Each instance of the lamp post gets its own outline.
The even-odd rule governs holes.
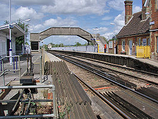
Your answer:
[[[11,31],[11,0],[9,0],[9,54],[10,58],[9,59],[10,61],[10,65],[12,65],[12,43],[11,38],[12,40]]]

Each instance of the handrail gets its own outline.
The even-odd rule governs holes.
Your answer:
[[[8,72],[12,72],[13,71],[14,73],[18,71],[19,71],[19,79],[21,77],[21,73],[20,60],[20,56],[19,55],[15,55],[13,56],[9,56],[1,57],[0,62],[0,73],[1,71],[0,77],[3,76],[3,83],[5,87],[5,73]],[[12,57],[13,59],[14,60],[15,57],[16,59],[17,60],[13,61],[13,69],[14,70],[4,69],[4,60],[5,58],[9,58]],[[19,67],[18,69],[18,65],[19,63]],[[18,59],[18,63],[17,61]],[[16,58],[16,57],[17,57],[18,58]]]

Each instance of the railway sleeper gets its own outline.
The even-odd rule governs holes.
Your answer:
[[[74,75],[75,74],[71,74],[70,77],[71,80],[75,88],[78,92],[80,96],[83,101],[84,104],[89,103],[91,104],[91,101],[81,86]]]
[[[106,94],[104,92],[102,95],[113,104],[122,111],[128,116],[133,119],[138,119],[134,116],[136,115],[131,115],[126,109],[121,106],[111,98]]]
[[[137,91],[146,95],[156,100],[158,100],[158,89],[157,89],[153,87],[146,87],[148,88],[143,87],[139,89],[137,89]]]
[[[133,114],[131,115],[135,115],[137,119],[138,118],[147,118],[151,119],[152,117],[148,115],[139,109],[128,102],[126,101],[122,98],[117,95],[113,92],[111,93],[106,93],[109,97],[113,99],[114,101],[127,110]]]

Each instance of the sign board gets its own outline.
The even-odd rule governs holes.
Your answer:
[[[149,23],[151,24],[149,25],[154,25],[156,23],[153,21]]]

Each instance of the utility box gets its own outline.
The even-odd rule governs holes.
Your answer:
[[[33,80],[34,76],[22,76],[20,80],[20,84],[27,85],[34,84],[34,78]]]

